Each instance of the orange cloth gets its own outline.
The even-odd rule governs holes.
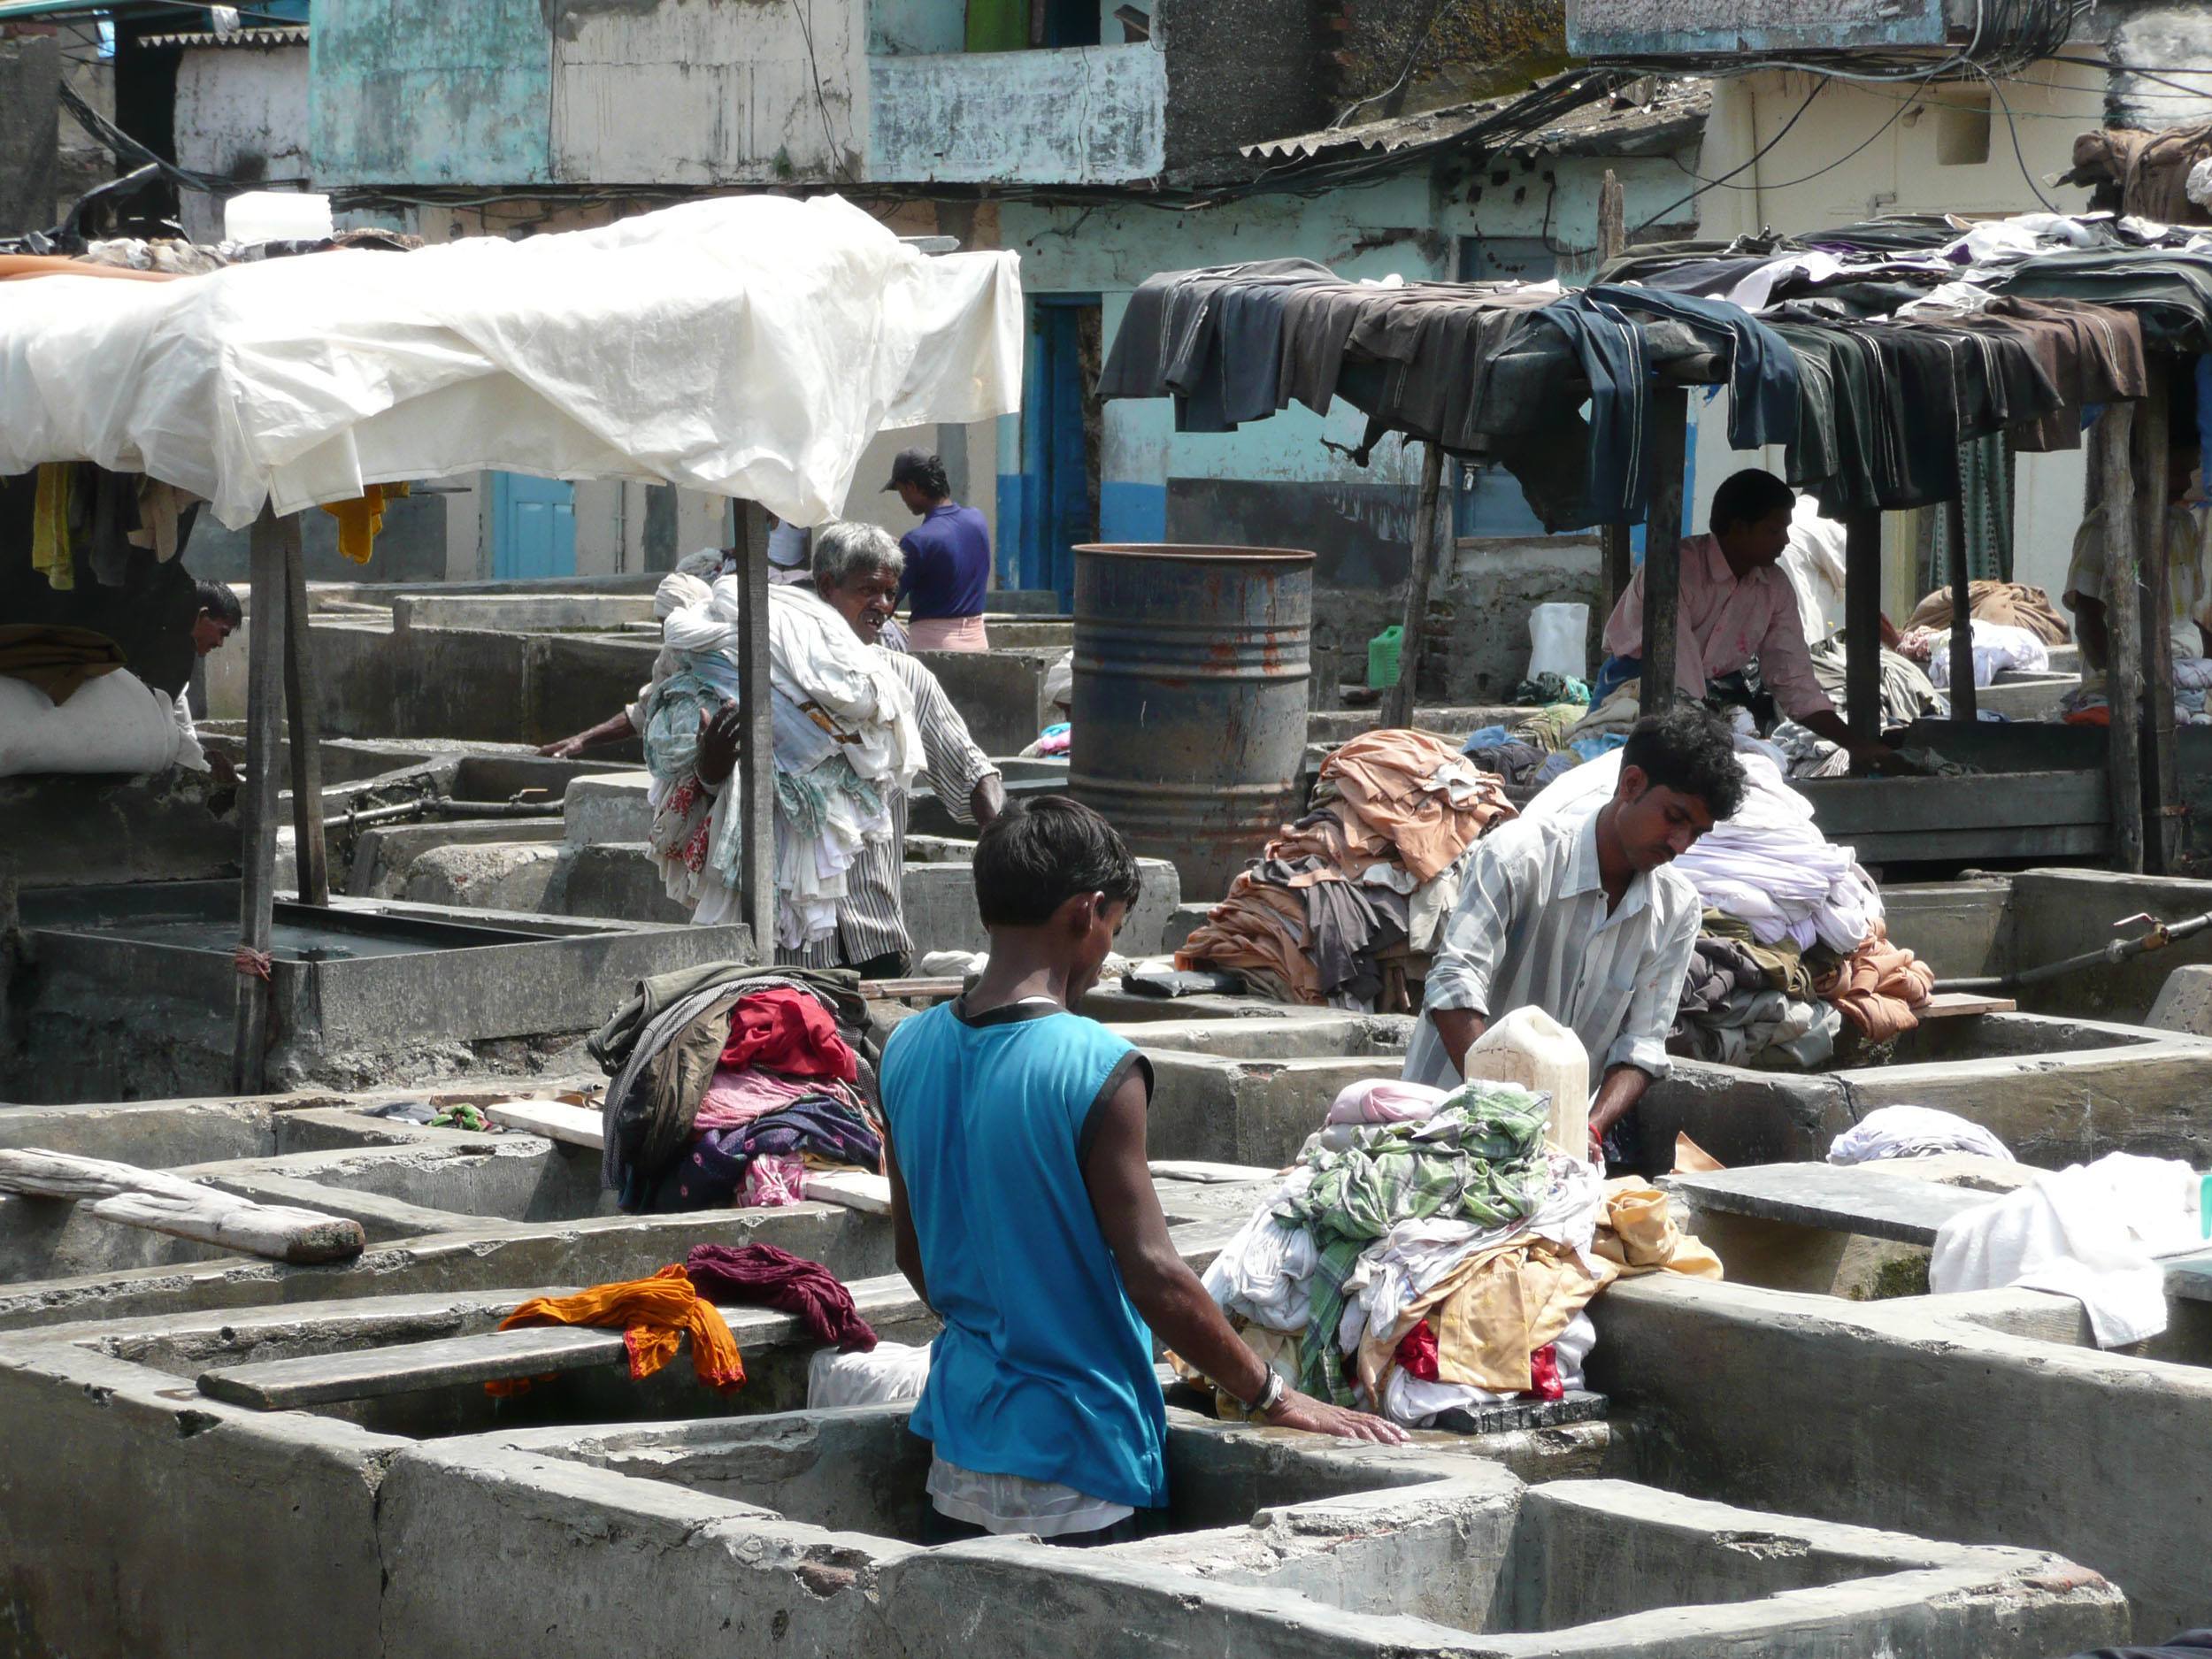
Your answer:
[[[366,486],[362,496],[355,501],[323,503],[321,510],[338,520],[338,549],[351,562],[365,565],[372,557],[375,538],[382,525],[384,504],[388,498],[407,496],[412,486],[402,483]]]
[[[1324,1004],[1319,972],[1308,949],[1309,920],[1304,899],[1298,890],[1254,879],[1248,871],[1234,878],[1228,897],[1213,910],[1175,954],[1176,965],[1181,969],[1210,968],[1241,973],[1276,1000],[1317,1006]]]
[[[535,1298],[522,1303],[498,1326],[502,1330],[549,1325],[624,1327],[632,1379],[640,1380],[658,1371],[675,1357],[685,1333],[690,1333],[694,1366],[700,1381],[720,1391],[734,1389],[746,1381],[741,1356],[720,1311],[699,1297],[681,1265],[671,1263],[647,1279],[600,1285],[565,1298]],[[518,1394],[542,1378],[507,1379],[486,1383],[487,1393],[495,1395]]]
[[[1475,791],[1455,804],[1447,790],[1429,786],[1443,768],[1466,764],[1455,747],[1427,733],[1400,729],[1365,733],[1333,751],[1320,769],[1318,787],[1341,797],[1367,828],[1386,838],[1416,879],[1425,883],[1455,863],[1465,848],[1496,823],[1517,815],[1496,779],[1481,773]]]
[[[2043,589],[2023,584],[1990,580],[1975,580],[1970,583],[1970,600],[1973,618],[2026,629],[2047,644],[2065,644],[2071,639],[2067,624]],[[1939,632],[1950,628],[1954,611],[1952,590],[1947,587],[1928,594],[1916,606],[1905,626],[1907,631],[1920,627]]]
[[[1888,943],[1884,925],[1877,921],[1868,937],[1837,968],[1816,979],[1815,994],[1833,1005],[1870,1041],[1882,1042],[1915,1028],[1919,1020],[1913,1010],[1931,999],[1934,979],[1932,969],[1908,950]]]

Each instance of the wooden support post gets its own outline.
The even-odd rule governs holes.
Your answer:
[[[1603,589],[1599,629],[1627,587],[1632,574],[1632,526],[1625,523],[1606,524],[1600,530]],[[1599,192],[1597,260],[1600,271],[1622,255],[1625,249],[1624,189],[1609,168],[1603,174]]]
[[[1655,386],[1651,395],[1651,488],[1647,513],[1642,616],[1643,630],[1640,709],[1646,715],[1669,708],[1676,695],[1680,543],[1683,519],[1687,432],[1687,391],[1679,386]]]
[[[254,1094],[263,1091],[271,996],[270,980],[250,964],[265,959],[271,948],[275,841],[281,780],[276,762],[283,693],[283,652],[287,624],[286,527],[266,503],[250,530],[250,624],[246,747],[247,780],[242,793],[242,890],[240,934],[241,960],[236,979],[236,1009],[232,1084],[234,1093]]]
[[[1411,541],[1409,579],[1400,649],[1398,680],[1383,700],[1382,725],[1386,730],[1407,727],[1412,725],[1419,663],[1434,570],[1444,456],[1440,448],[1432,442],[1425,446]]]
[[[1949,646],[1950,699],[1953,719],[1972,724],[1978,719],[1978,696],[1974,680],[1971,624],[1970,588],[1962,499],[1955,498],[1945,504],[1947,535],[1950,549],[1950,584],[1952,588],[1953,620]]]
[[[280,520],[285,565],[284,675],[298,897],[308,904],[327,906],[329,890],[321,788],[316,688],[309,667],[309,619],[299,524],[296,515]]]
[[[1847,515],[1845,645],[1847,720],[1854,739],[1862,742],[1879,740],[1882,730],[1880,638],[1881,601],[1881,517],[1878,511]]]
[[[764,543],[749,539],[739,561],[742,594],[738,663],[742,716],[739,764],[741,792],[741,873],[745,917],[753,932],[757,960],[767,964],[775,961],[774,777],[770,673],[770,634],[768,563]]]
[[[2131,465],[2131,431],[2136,410],[2130,403],[2109,403],[2099,422],[2108,429],[2099,450],[2101,508],[2105,534],[2106,631],[2108,638],[2108,762],[2114,868],[2124,872],[2140,873],[2145,864],[2141,754],[2141,618],[2139,596],[2136,541],[2136,482]]]
[[[2179,799],[2176,759],[2170,580],[2166,534],[2170,441],[2170,359],[2159,353],[2147,353],[2147,394],[2136,413],[2132,430],[2131,470],[2137,483],[2134,518],[2144,695],[2140,759],[2145,827],[2144,865],[2152,873],[2171,874],[2178,851],[2180,822],[2166,810]]]

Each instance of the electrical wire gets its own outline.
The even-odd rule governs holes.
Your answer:
[[[1671,157],[1678,168],[1709,189],[1719,188],[1742,191],[1759,191],[1793,188],[1812,180],[1851,160],[1869,147],[1914,105],[1917,100],[1907,98],[1899,101],[1898,108],[1864,140],[1852,150],[1813,172],[1791,180],[1746,185],[1730,182],[1733,173],[1714,180],[1707,180],[1680,161],[1678,157]]]
[[[2032,191],[2047,211],[2056,212],[2056,207],[2045,194],[2026,163],[2020,142],[2018,129],[2008,102],[1994,77],[1985,76],[1993,93],[2004,112],[2011,144],[2020,173]]]
[[[826,96],[824,93],[809,14],[811,0],[788,0],[799,23],[807,55],[813,94],[829,158],[840,179],[849,184],[854,182],[845,151],[839,147],[832,133]]]
[[[1439,24],[1458,4],[1460,0],[1436,0],[1427,22],[1409,54],[1398,77],[1386,91],[1359,100],[1343,109],[1329,124],[1327,130],[1335,131],[1346,126],[1354,113],[1369,104],[1387,100],[1405,86],[1422,53],[1425,50]]]
[[[1824,79],[1816,81],[1804,100],[1775,134],[1743,162],[1718,179],[1703,183],[1625,233],[1624,242],[1632,239],[1640,232],[1664,220],[1667,215],[1694,200],[1709,189],[1717,188],[1752,167],[1785,138],[1830,83]]]

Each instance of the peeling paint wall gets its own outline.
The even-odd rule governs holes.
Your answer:
[[[2212,65],[2212,8],[2196,4],[2148,9],[2118,21],[2111,35],[2110,58],[2116,63],[2144,65],[2151,73],[2113,72],[2108,109],[2111,124],[2153,130],[2212,119],[2212,78],[2203,66]]]
[[[861,150],[854,92],[864,56],[860,7],[849,0],[641,0],[640,4],[570,2],[553,44],[550,129],[554,177],[571,183],[698,185],[829,182],[857,177]]]
[[[1166,61],[1156,42],[988,53],[872,57],[869,65],[871,125],[867,149],[869,177],[878,181],[1013,182],[1048,184],[1110,184],[1153,179],[1165,167]]]
[[[269,49],[194,49],[179,53],[174,119],[177,160],[185,167],[235,180],[248,188],[280,188],[306,181],[311,173],[305,147],[309,123],[309,49],[303,45]],[[181,192],[180,216],[186,236],[196,241],[219,242],[224,234],[221,201],[199,191]]]
[[[353,184],[526,184],[551,178],[549,117],[553,39],[538,0],[340,0],[315,7],[311,34],[310,132],[316,180],[320,188]]]
[[[1626,56],[1740,52],[1939,43],[1947,37],[1944,0],[1567,0],[1567,38],[1570,50],[1579,56]]]

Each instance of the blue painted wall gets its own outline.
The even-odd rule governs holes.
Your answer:
[[[538,0],[313,0],[310,39],[309,118],[317,188],[352,184],[537,183],[549,180],[552,35]]]
[[[1479,199],[1463,180],[1439,181],[1420,172],[1310,200],[1278,196],[1186,212],[1113,204],[1062,207],[1010,203],[1001,208],[1002,243],[1021,253],[1025,288],[1033,296],[1080,291],[1101,296],[1104,338],[1110,349],[1133,288],[1156,271],[1294,255],[1315,258],[1348,277],[1456,278],[1468,236],[1509,243],[1545,240],[1569,251],[1560,263],[1567,281],[1579,280],[1573,250],[1594,245],[1597,187],[1608,165],[1624,180],[1632,225],[1678,198],[1682,172],[1664,157],[1628,159],[1555,158],[1532,171],[1510,163],[1503,186],[1483,175]],[[1364,417],[1341,403],[1325,418],[1296,406],[1230,434],[1176,434],[1170,401],[1117,401],[1105,405],[1102,439],[1101,536],[1112,541],[1155,541],[1171,534],[1179,512],[1219,519],[1226,535],[1248,510],[1265,521],[1264,498],[1287,488],[1305,496],[1313,538],[1341,548],[1340,579],[1356,586],[1394,581],[1409,532],[1418,459],[1393,440],[1380,444],[1363,470],[1323,442],[1355,447],[1363,435]],[[1033,449],[1027,426],[1001,440],[1000,545],[1017,545],[1034,508]],[[1481,529],[1511,534],[1519,527],[1502,520]]]

